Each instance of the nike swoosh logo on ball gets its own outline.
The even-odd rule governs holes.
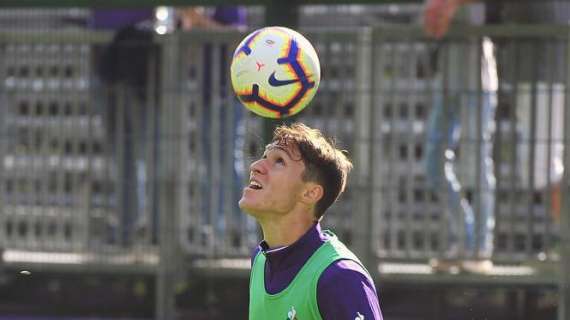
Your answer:
[[[288,85],[300,81],[300,79],[296,79],[280,80],[275,77],[275,70],[270,76],[268,80],[268,81],[270,85],[275,87]]]

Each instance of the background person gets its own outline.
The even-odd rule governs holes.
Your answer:
[[[497,102],[498,77],[493,44],[490,39],[484,38],[483,43],[457,44],[451,42],[445,47],[446,55],[439,54],[432,94],[432,109],[427,123],[426,160],[426,171],[428,185],[433,188],[445,205],[446,218],[449,223],[447,244],[443,258],[431,261],[432,266],[439,271],[449,271],[453,268],[462,268],[468,271],[488,272],[492,266],[493,236],[495,221],[495,180],[492,151],[493,147],[491,139],[495,125],[495,113]],[[447,30],[447,22],[458,9],[460,1],[427,0],[424,13],[425,29],[428,34],[435,37],[441,37]],[[467,159],[472,166],[466,166],[480,174],[474,179],[478,193],[474,195],[480,200],[480,211],[477,215],[464,189],[464,183],[457,169],[456,151],[462,135],[468,143],[461,145],[462,160]],[[462,17],[466,22],[474,20],[474,12],[463,12]],[[479,89],[483,91],[479,94],[471,94]],[[480,126],[478,122],[473,119],[481,119]],[[482,54],[478,55],[480,45]]]
[[[497,72],[497,88],[500,93],[498,104],[507,106],[516,121],[517,139],[517,159],[518,185],[524,190],[549,190],[551,213],[555,222],[559,220],[561,207],[560,184],[563,173],[562,155],[563,157],[564,75],[565,43],[556,40],[519,42],[514,46],[503,44],[501,39],[494,39],[494,48],[492,52],[496,58]],[[532,24],[536,23],[565,24],[570,23],[570,2],[556,1],[539,2],[527,1],[518,2],[500,1],[486,1],[484,9],[484,19],[487,24],[509,23]],[[424,28],[427,34],[439,39],[447,33],[453,22],[459,20],[458,13],[464,5],[478,2],[474,0],[425,0]],[[491,85],[482,76],[482,87]],[[483,226],[487,212],[481,212]],[[531,88],[536,88],[535,94]]]
[[[199,125],[202,149],[200,153],[202,170],[200,170],[201,214],[204,225],[201,231],[204,237],[211,243],[219,239],[240,239],[239,234],[247,229],[246,243],[254,243],[258,240],[255,223],[253,220],[242,214],[237,204],[241,196],[241,187],[245,178],[245,111],[243,106],[231,91],[229,77],[229,62],[234,49],[226,44],[205,41],[201,49],[202,85],[199,91],[201,104]],[[247,12],[244,6],[221,5],[209,8],[192,6],[177,8],[181,30],[242,30],[247,28]],[[225,170],[225,160],[232,164],[232,175],[221,177]],[[216,76],[213,71],[219,72]]]
[[[104,116],[108,144],[116,164],[115,170],[119,173],[116,177],[118,182],[117,199],[118,221],[111,226],[111,242],[118,242],[124,245],[133,244],[136,234],[156,242],[156,233],[157,217],[149,217],[151,208],[147,208],[147,171],[146,160],[150,153],[151,139],[155,135],[149,131],[151,119],[149,115],[155,112],[158,96],[154,95],[158,90],[150,87],[159,85],[158,74],[159,49],[153,42],[155,23],[155,8],[143,8],[139,9],[93,9],[89,25],[91,29],[113,31],[114,35],[110,43],[95,55],[95,67],[97,71],[96,88],[96,99]]]

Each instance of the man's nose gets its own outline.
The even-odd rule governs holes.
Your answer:
[[[258,160],[253,162],[250,166],[250,170],[252,173],[256,173],[261,174],[264,172],[265,172],[265,168],[264,163],[265,163],[264,159],[260,159]]]

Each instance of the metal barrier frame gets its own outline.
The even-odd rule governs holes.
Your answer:
[[[380,227],[386,220],[386,216],[374,212],[384,204],[383,176],[374,172],[376,164],[381,162],[383,150],[378,131],[387,121],[378,106],[380,99],[376,90],[387,86],[381,76],[381,71],[388,58],[380,54],[380,46],[389,41],[429,41],[418,27],[384,27],[360,29],[355,32],[341,32],[337,35],[315,30],[307,32],[317,39],[351,38],[354,49],[354,73],[344,73],[354,84],[354,113],[347,117],[339,110],[334,121],[352,121],[353,133],[354,143],[351,147],[355,168],[349,188],[351,208],[341,207],[342,203],[333,209],[339,214],[358,213],[338,220],[342,230],[351,237],[351,246],[358,254],[379,282],[424,282],[482,284],[525,284],[551,287],[558,285],[561,293],[560,318],[567,314],[570,303],[568,288],[570,281],[570,198],[563,196],[560,260],[537,261],[538,267],[520,265],[521,259],[503,260],[509,264],[498,267],[493,277],[469,275],[435,275],[425,263],[431,252],[418,254],[412,250],[392,252],[383,247],[384,230]],[[7,267],[32,269],[75,270],[96,270],[100,272],[139,272],[156,274],[158,282],[157,313],[169,318],[174,307],[174,283],[183,276],[185,267],[190,266],[193,272],[213,276],[219,271],[246,277],[249,266],[249,257],[243,249],[237,254],[231,254],[232,248],[214,248],[210,251],[192,252],[193,248],[183,243],[181,226],[185,215],[198,213],[185,211],[189,201],[180,190],[186,190],[185,181],[180,173],[184,172],[186,147],[181,137],[188,114],[181,106],[185,89],[180,87],[182,72],[180,65],[182,48],[187,45],[215,41],[222,43],[234,43],[245,34],[236,32],[196,32],[185,34],[176,33],[156,38],[162,50],[159,116],[160,141],[158,162],[151,165],[156,166],[158,175],[152,178],[158,183],[159,246],[145,246],[145,257],[119,259],[126,254],[142,252],[130,249],[113,251],[78,252],[84,254],[73,256],[77,264],[66,263],[69,252],[53,252],[51,256],[36,252],[4,252],[16,260],[18,253],[31,257],[34,253],[46,259],[61,257],[62,264],[30,261],[7,263]],[[454,29],[444,41],[462,40],[468,37],[481,38],[485,36],[510,38],[514,39],[554,37],[563,39],[568,43],[566,52],[570,61],[570,32],[567,26],[531,26],[466,27]],[[43,34],[0,32],[0,43],[44,43],[100,44],[109,41],[110,33],[79,32]],[[342,131],[332,121],[319,119],[324,112],[310,109],[298,119],[326,128],[333,133]],[[565,112],[564,129],[564,160],[566,168],[570,167],[570,112]],[[565,111],[570,110],[570,63],[567,63],[565,98]],[[564,194],[570,193],[570,175],[566,169],[563,181]],[[251,118],[249,123],[255,128],[261,128],[260,119]],[[408,249],[413,240],[413,233],[403,234],[407,241]],[[521,255],[525,260],[534,259],[529,250]],[[408,226],[414,223],[410,216],[405,222]],[[393,241],[397,241],[398,234],[389,234]],[[426,243],[423,249],[430,250]]]

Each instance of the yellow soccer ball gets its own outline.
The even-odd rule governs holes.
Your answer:
[[[319,59],[315,50],[312,45],[303,35],[289,28],[272,26],[259,29],[246,36],[236,49],[233,56],[230,70],[233,89],[235,93],[244,106],[256,114],[263,117],[277,119],[291,116],[303,110],[313,98],[318,88],[321,76]]]

